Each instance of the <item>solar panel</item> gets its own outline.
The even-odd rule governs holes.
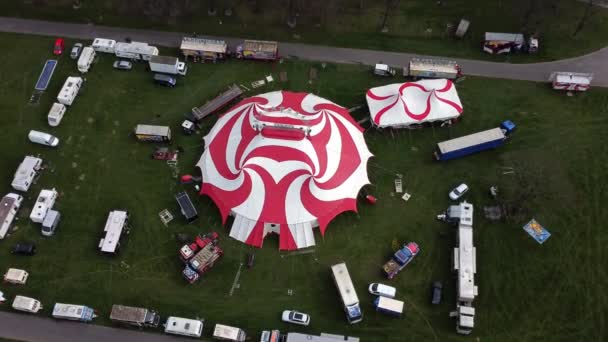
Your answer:
[[[57,64],[57,60],[47,60],[43,69],[35,86],[35,90],[43,91],[47,88],[53,74],[55,68]]]
[[[186,192],[181,192],[177,194],[176,193],[175,197],[180,207],[182,213],[189,222],[191,222],[198,218],[197,212],[191,200]]]

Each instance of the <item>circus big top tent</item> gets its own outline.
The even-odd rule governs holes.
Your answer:
[[[454,85],[452,81],[445,79],[435,79],[431,80],[423,80],[416,82],[408,82],[401,84],[393,84],[369,89],[366,98],[370,112],[372,123],[378,127],[405,127],[426,122],[445,121],[457,118],[462,112],[463,108]]]
[[[254,246],[261,247],[265,236],[270,232],[279,233],[279,248],[285,251],[313,246],[315,242],[312,229],[317,226],[324,235],[328,223],[336,216],[345,211],[356,211],[356,198],[361,187],[369,183],[367,173],[367,161],[372,156],[366,145],[361,128],[343,107],[312,94],[275,91],[245,99],[221,116],[205,139],[205,150],[197,165],[201,169],[203,178],[201,194],[208,195],[217,204],[225,224],[228,215],[235,216],[229,236]]]

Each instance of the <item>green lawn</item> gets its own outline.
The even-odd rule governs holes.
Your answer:
[[[380,199],[375,206],[359,203],[359,213],[340,214],[330,225],[324,238],[316,233],[317,245],[312,254],[294,255],[278,252],[278,238],[268,238],[263,249],[256,250],[256,266],[242,270],[238,288],[229,295],[239,265],[253,249],[228,237],[228,229],[221,226],[218,210],[209,198],[197,196],[192,187],[179,185],[164,162],[151,160],[153,145],[138,142],[129,134],[136,123],[169,124],[184,152],[180,157],[180,173],[191,173],[202,151],[200,139],[213,123],[211,117],[201,133],[187,138],[178,131],[184,113],[234,82],[247,85],[265,75],[288,71],[288,84],[273,83],[258,92],[282,89],[314,92],[348,108],[363,102],[365,89],[388,81],[374,78],[367,68],[348,65],[319,65],[289,61],[283,64],[252,63],[233,61],[223,64],[190,65],[187,77],[174,89],[157,88],[142,63],[129,73],[111,70],[112,56],[103,54],[87,76],[88,84],[57,128],[47,127],[46,114],[67,75],[77,75],[75,63],[63,55],[49,88],[36,107],[27,103],[45,59],[51,58],[49,38],[0,34],[0,95],[1,159],[0,179],[7,193],[15,170],[25,154],[39,155],[50,165],[27,194],[16,225],[20,229],[0,243],[0,271],[13,266],[30,271],[28,284],[21,287],[0,285],[8,299],[19,293],[41,299],[45,307],[42,316],[49,316],[54,302],[86,304],[100,311],[99,324],[108,324],[109,309],[115,303],[156,308],[164,316],[205,317],[207,337],[216,321],[242,327],[256,339],[262,329],[278,328],[284,331],[332,332],[362,337],[363,341],[446,340],[468,340],[455,334],[455,322],[447,315],[455,306],[455,280],[450,268],[455,229],[436,221],[433,217],[449,205],[447,192],[463,180],[473,188],[466,198],[476,206],[475,225],[479,295],[475,303],[477,314],[474,336],[484,341],[599,340],[606,334],[605,252],[608,191],[606,166],[608,162],[608,90],[597,88],[571,98],[553,91],[545,84],[468,77],[457,86],[465,110],[463,120],[452,128],[388,131],[366,130],[366,140],[374,156],[368,168],[373,185],[365,189]],[[188,285],[182,278],[175,232],[194,233],[218,230],[226,256],[197,285]],[[503,119],[512,119],[519,128],[506,147],[446,163],[432,162],[431,153],[435,142],[496,126]],[[126,207],[132,214],[132,232],[120,255],[112,259],[98,254],[96,247],[109,210]],[[354,326],[347,325],[328,267],[341,260],[347,263],[365,312],[364,322]],[[56,207],[64,215],[56,236],[45,239],[27,217],[40,188],[56,187],[61,194]],[[366,289],[368,282],[384,281],[398,288],[398,298],[407,302],[406,315],[398,320],[374,312]],[[507,200],[518,199],[526,210],[507,222],[495,223],[482,219],[482,206],[492,203],[486,192],[491,184],[499,184]],[[392,253],[393,241],[417,241],[423,252],[398,277],[389,282],[382,276],[380,267]],[[186,226],[172,195],[187,188],[199,210],[200,220]],[[312,325],[307,329],[280,324],[280,312],[289,307],[312,314]],[[542,247],[525,234],[521,226],[534,216],[554,234]],[[26,136],[29,129],[46,130],[62,139],[59,148],[51,149],[29,143]],[[39,253],[34,257],[11,256],[8,251],[12,244],[23,239],[37,242]],[[391,193],[396,172],[402,174],[411,199],[407,204]],[[430,306],[430,285],[433,280],[444,281],[444,300],[440,306]],[[167,229],[160,223],[157,213],[167,207],[177,216]],[[318,81],[308,83],[308,70],[313,65],[320,69]],[[363,110],[355,114],[358,120],[366,115]],[[512,168],[516,172],[504,175],[505,168]],[[520,199],[524,188],[528,197]]]
[[[47,5],[30,1],[5,1],[0,3],[0,12],[4,16],[13,16],[73,22],[83,22],[107,25],[191,32],[202,34],[280,40],[338,46],[410,52],[433,55],[515,62],[527,62],[553,60],[581,55],[605,47],[608,43],[608,10],[600,7],[593,7],[591,15],[583,28],[577,35],[573,36],[577,26],[585,11],[585,4],[575,0],[531,1],[512,0],[508,1],[458,0],[443,1],[441,6],[437,6],[435,1],[422,0],[402,1],[398,10],[392,10],[388,19],[389,33],[380,33],[379,29],[384,12],[384,1],[365,1],[365,10],[359,10],[359,0],[327,1],[325,7],[315,6],[315,2],[307,3],[298,18],[298,26],[291,30],[285,25],[287,13],[283,4],[272,5],[270,1],[260,0],[262,11],[259,15],[253,12],[249,1],[231,1],[236,5],[233,16],[226,17],[222,14],[225,2],[215,2],[219,10],[218,16],[208,17],[206,1],[176,2],[172,1],[128,2],[117,0],[95,1],[84,0],[81,9],[75,10],[71,7],[72,1],[46,1]],[[534,55],[491,56],[481,52],[480,45],[485,31],[538,33],[541,37],[539,54]],[[464,40],[454,40],[448,32],[448,25],[455,27],[463,16],[471,21],[470,29]],[[528,16],[529,3],[536,3]]]

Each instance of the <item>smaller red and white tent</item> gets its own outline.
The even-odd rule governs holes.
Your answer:
[[[452,81],[445,79],[427,79],[415,82],[407,82],[400,84],[393,84],[369,89],[366,96],[372,122],[376,127],[404,127],[429,122],[442,122],[457,119],[463,111],[463,108],[457,92]]]

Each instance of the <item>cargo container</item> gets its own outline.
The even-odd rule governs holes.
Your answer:
[[[510,136],[515,129],[515,124],[510,121],[504,121],[499,127],[457,138],[438,143],[434,155],[437,160],[447,160],[454,159],[478,152],[498,147],[504,144],[505,140]]]

